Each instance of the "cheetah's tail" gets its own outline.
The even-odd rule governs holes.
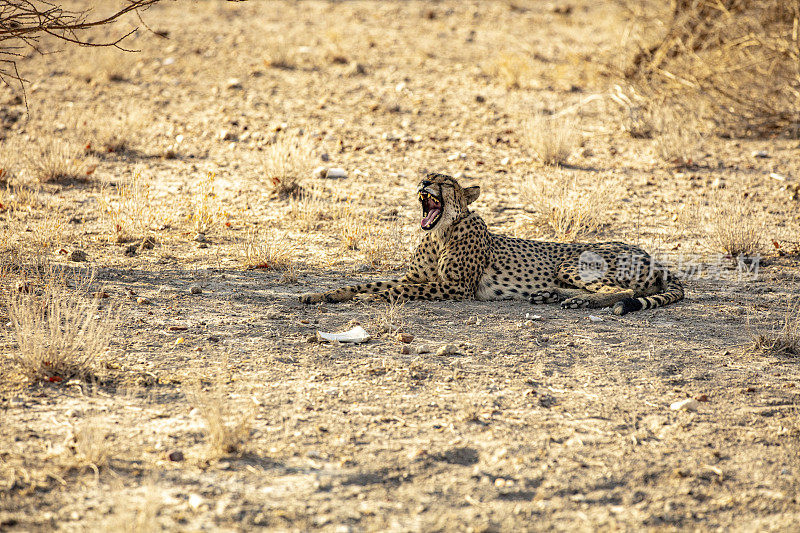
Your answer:
[[[633,297],[626,298],[616,303],[613,308],[613,312],[618,315],[624,315],[630,312],[660,307],[668,305],[679,301],[684,298],[684,290],[680,281],[673,277],[667,281],[665,291],[651,296],[637,298]]]

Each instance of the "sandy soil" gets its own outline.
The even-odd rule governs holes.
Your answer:
[[[478,2],[208,2],[164,2],[143,15],[153,32],[141,31],[128,43],[137,53],[67,47],[60,54],[26,57],[19,66],[28,78],[29,115],[13,89],[0,89],[3,153],[14,183],[30,189],[35,174],[25,154],[54,141],[79,149],[82,181],[44,184],[24,208],[8,207],[21,191],[7,191],[0,221],[3,260],[27,264],[35,254],[78,274],[94,271],[91,291],[104,291],[120,322],[94,382],[29,383],[19,378],[12,332],[0,329],[0,426],[0,531],[76,530],[505,531],[532,530],[792,530],[800,523],[800,430],[797,358],[751,349],[756,334],[781,328],[799,290],[797,256],[798,203],[791,194],[800,172],[797,140],[698,138],[691,166],[677,167],[656,157],[655,139],[636,139],[624,132],[625,113],[611,97],[621,36],[630,29],[621,12],[600,3]],[[484,191],[475,208],[496,232],[548,239],[534,205],[523,201],[526,179],[553,175],[534,160],[522,137],[524,121],[535,110],[577,118],[582,140],[564,170],[583,191],[609,186],[600,229],[589,239],[634,241],[682,265],[701,265],[703,275],[687,280],[687,299],[675,306],[618,317],[605,310],[567,310],[518,302],[410,302],[395,308],[369,298],[339,305],[301,306],[296,296],[304,292],[400,274],[420,218],[413,191],[422,170],[456,173]],[[756,279],[741,275],[715,248],[707,226],[686,215],[722,199],[752,206],[759,219],[762,258]],[[278,136],[302,129],[312,137],[316,165],[345,168],[347,179],[303,179],[315,202],[277,196],[263,177],[264,155]],[[197,381],[222,386],[228,419],[253,411],[252,428],[241,451],[215,456],[209,451],[206,423],[190,392]],[[253,231],[294,251],[290,272],[245,269],[241,248]],[[341,331],[359,323],[373,338],[357,346],[308,342],[317,331]],[[108,458],[100,465],[81,462],[72,448],[89,424]],[[493,68],[511,53],[527,58],[520,88],[508,87]],[[696,412],[671,410],[669,404],[692,396],[705,399]],[[413,352],[425,344],[432,352],[403,354],[397,331],[413,334]],[[121,223],[133,238],[153,237],[154,247],[135,247],[119,238]],[[207,213],[206,242],[196,242],[197,216]],[[67,260],[74,249],[87,253],[87,263]],[[125,140],[124,150],[107,151],[112,138]],[[138,172],[138,201],[126,188]],[[19,281],[13,271],[3,271],[7,289]],[[434,355],[447,342],[456,345],[457,353]]]

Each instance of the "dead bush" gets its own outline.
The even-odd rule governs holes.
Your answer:
[[[101,310],[97,301],[81,290],[70,289],[57,279],[51,277],[40,291],[30,289],[10,291],[6,298],[12,336],[17,343],[17,350],[11,354],[24,375],[34,381],[45,380],[56,382],[73,378],[86,379],[92,377],[98,365],[98,359],[108,348],[116,326],[115,316],[111,307]]]
[[[253,421],[255,414],[252,404],[244,406],[238,402],[231,400],[221,378],[216,376],[209,388],[204,389],[198,381],[189,391],[187,395],[190,401],[198,410],[205,424],[208,440],[207,459],[213,459],[230,454],[241,453],[244,449],[250,436]]]
[[[757,255],[762,249],[761,237],[764,226],[760,209],[752,202],[735,192],[718,192],[710,200],[703,210],[702,217],[707,229],[710,246],[714,250],[726,253],[732,257],[751,257]]]
[[[557,168],[528,178],[523,181],[520,189],[521,199],[537,211],[533,221],[535,225],[545,227],[550,235],[558,241],[569,242],[583,238],[595,232],[600,228],[602,215],[608,206],[608,187],[602,184],[591,188],[581,188],[574,177]]]
[[[557,165],[566,163],[568,158],[580,143],[580,134],[573,119],[545,115],[540,113],[535,115],[524,125],[524,139],[528,147],[538,160],[549,165]]]
[[[51,141],[32,145],[26,155],[28,165],[35,179],[44,183],[76,180],[85,181],[87,177],[80,151],[63,141],[55,139]]]
[[[753,342],[752,349],[758,351],[775,355],[792,356],[796,356],[800,355],[800,300],[796,300],[794,304],[790,305],[783,322],[781,325],[768,331],[763,331],[756,334]]]
[[[625,72],[627,79],[644,93],[662,100],[672,100],[685,103],[702,102],[708,117],[719,128],[728,132],[740,130],[762,132],[779,130],[796,132],[800,122],[800,71],[798,67],[800,44],[797,34],[800,23],[800,5],[794,0],[677,0],[671,3],[649,2],[644,9],[640,2],[623,0],[641,28],[641,34],[657,36],[653,41],[642,43]]]
[[[242,261],[248,269],[262,269],[289,272],[294,268],[297,254],[297,248],[290,240],[283,236],[277,236],[272,233],[266,234],[250,231],[239,248]]]
[[[308,134],[296,133],[287,133],[277,138],[265,151],[263,170],[264,176],[277,194],[281,196],[296,195],[300,193],[302,180],[310,177],[313,169],[313,145]]]

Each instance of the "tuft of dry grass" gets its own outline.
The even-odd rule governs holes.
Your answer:
[[[322,188],[311,186],[303,189],[289,199],[289,207],[287,213],[297,227],[302,230],[307,231],[319,230],[323,223],[341,219],[343,208],[329,202],[326,198],[330,194]]]
[[[197,192],[192,197],[192,213],[189,218],[195,232],[206,234],[221,220],[224,215],[214,189],[215,187],[214,183],[216,176],[214,172],[208,172],[206,178],[200,181]]]
[[[85,181],[87,178],[80,152],[66,142],[57,139],[32,145],[26,155],[28,165],[35,179],[43,183],[55,183],[73,180]]]
[[[531,61],[528,56],[520,53],[500,52],[485,69],[486,74],[499,79],[506,89],[518,89],[527,85],[532,75],[532,66]]]
[[[667,162],[681,166],[692,164],[700,139],[700,133],[696,123],[689,113],[682,113],[675,109],[669,108],[662,108],[658,111],[651,113],[649,117],[654,131],[658,132],[654,139],[654,146],[657,156]]]
[[[108,349],[116,327],[116,320],[111,306],[100,311],[98,301],[90,299],[83,291],[67,289],[65,285],[52,277],[38,295],[33,291],[13,291],[6,297],[12,335],[18,348],[11,356],[26,377],[34,381],[46,380],[54,383],[73,378],[87,379],[93,376],[98,364],[98,357]]]
[[[751,347],[753,350],[768,353],[773,355],[790,356],[800,356],[800,300],[797,300],[794,304],[790,305],[785,317],[782,325],[767,332],[761,332],[756,335]]]
[[[117,242],[127,242],[141,237],[164,220],[164,215],[156,206],[160,203],[155,201],[150,179],[142,176],[141,172],[136,171],[130,178],[122,182],[118,186],[116,195],[112,195],[108,189],[103,190],[97,198],[103,217],[108,221],[113,239]]]
[[[564,242],[576,241],[597,231],[602,225],[601,219],[609,204],[609,187],[605,184],[599,184],[591,188],[579,188],[575,178],[558,169],[554,169],[542,175],[529,177],[522,182],[520,191],[521,199],[538,211],[533,223],[546,227],[556,240]]]
[[[241,453],[245,448],[250,436],[255,413],[252,405],[246,406],[230,400],[221,379],[217,377],[208,390],[204,390],[198,381],[187,395],[190,401],[198,410],[206,426],[208,441],[208,459],[213,459],[230,454]]]
[[[749,257],[757,255],[762,249],[761,236],[763,232],[763,222],[760,209],[752,202],[735,193],[720,193],[711,198],[703,213],[709,242],[712,248],[725,253],[735,258],[740,256]]]
[[[277,237],[272,232],[265,235],[252,231],[247,233],[245,240],[240,245],[239,249],[242,261],[248,269],[263,269],[281,271],[288,273],[294,269],[297,255],[297,248],[291,241],[284,236]]]
[[[536,158],[544,164],[553,165],[565,164],[570,156],[580,143],[581,139],[576,122],[572,119],[555,117],[537,113],[526,122],[523,128],[524,142]]]
[[[98,416],[77,424],[72,424],[65,444],[67,449],[73,453],[71,459],[74,467],[79,468],[90,467],[97,473],[99,469],[107,466],[111,455],[111,448],[108,442],[108,432],[102,427],[102,423]]]
[[[263,170],[264,176],[275,192],[281,196],[298,195],[302,192],[301,181],[311,176],[313,168],[313,144],[309,135],[304,133],[294,132],[279,136],[274,143],[268,146],[265,151]]]
[[[278,69],[291,70],[297,68],[299,61],[297,50],[283,38],[279,38],[269,39],[268,49],[264,60],[264,64],[269,67]]]
[[[404,310],[405,302],[394,301],[392,302],[387,302],[385,306],[379,311],[375,319],[377,332],[393,335],[404,329],[407,325],[404,320]]]

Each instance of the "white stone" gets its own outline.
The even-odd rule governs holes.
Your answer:
[[[688,398],[683,400],[672,403],[669,407],[673,410],[697,411],[700,405],[699,401],[693,398]]]

